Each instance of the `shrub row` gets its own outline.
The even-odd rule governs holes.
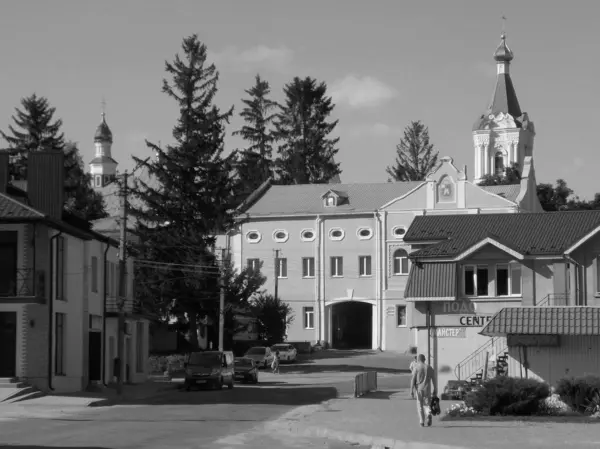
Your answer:
[[[465,399],[465,406],[477,413],[488,415],[532,415],[544,413],[548,403],[548,398],[552,395],[551,387],[546,383],[533,379],[527,379],[499,376],[486,381],[480,386],[468,393]],[[561,379],[558,383],[556,389],[556,396],[573,411],[585,414],[591,414],[600,412],[600,376],[587,375],[580,377],[570,377]]]

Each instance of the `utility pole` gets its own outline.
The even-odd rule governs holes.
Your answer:
[[[279,267],[280,262],[279,255],[280,251],[281,250],[278,249],[274,250],[275,254],[275,261],[274,259],[275,264],[274,273],[275,271],[274,282],[274,297],[276,301],[278,297],[278,280],[280,272],[280,270],[279,272],[280,266]]]
[[[221,252],[221,264],[220,287],[219,317],[219,337],[218,350],[223,352],[224,348],[224,341],[225,307],[225,287],[226,253],[226,249],[222,247]]]
[[[126,170],[123,175],[123,179],[120,193],[122,202],[121,207],[120,239],[119,260],[119,289],[118,293],[119,297],[118,306],[118,359],[117,394],[121,396],[122,392],[123,380],[125,368],[125,364],[123,359],[124,355],[125,312],[126,292],[126,240],[127,224],[128,202],[128,174]]]

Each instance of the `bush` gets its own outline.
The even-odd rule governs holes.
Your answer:
[[[568,405],[572,410],[580,413],[591,414],[596,412],[600,403],[600,377],[592,375],[587,375],[580,377],[569,377],[560,379],[557,385],[556,392],[560,397],[562,401]]]
[[[472,407],[476,412],[491,415],[531,415],[539,413],[541,401],[550,396],[550,387],[545,383],[532,379],[524,379],[501,376],[487,380],[482,386],[475,389],[468,393],[465,401],[466,407]]]

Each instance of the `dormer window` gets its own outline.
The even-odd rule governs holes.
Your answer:
[[[333,196],[327,196],[325,199],[325,206],[328,207],[335,207],[337,204],[337,199]]]
[[[321,198],[323,199],[324,207],[336,207],[346,203],[348,199],[348,195],[344,192],[336,190],[331,189],[324,193]]]

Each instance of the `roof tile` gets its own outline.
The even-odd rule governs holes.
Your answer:
[[[412,265],[404,295],[407,301],[447,301],[456,299],[456,264],[452,263],[431,263],[429,264],[414,264]]]
[[[25,220],[32,219],[40,219],[44,218],[44,214],[18,201],[3,194],[0,194],[0,219],[7,219],[16,220],[21,219]]]
[[[583,335],[600,335],[600,307],[511,307],[500,310],[482,330],[480,334],[487,336],[504,336],[510,334],[533,335],[566,335],[570,336]]]
[[[440,243],[429,246],[411,254],[415,257],[424,258],[454,257],[492,234],[524,255],[548,255],[561,254],[585,235],[600,226],[600,211],[569,211],[563,212],[523,213],[509,214],[445,215],[416,216],[403,240],[408,243],[415,243],[427,241],[440,241]]]

